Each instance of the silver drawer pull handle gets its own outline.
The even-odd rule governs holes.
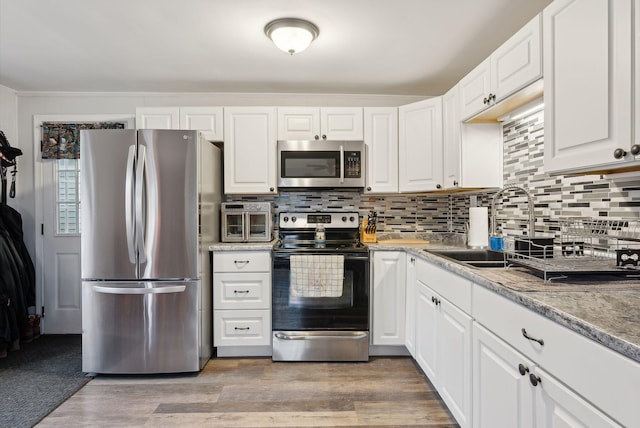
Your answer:
[[[247,260],[234,260],[234,264],[240,264],[245,265],[249,263],[251,261]]]
[[[250,293],[250,290],[234,290],[234,294],[246,294]]]
[[[250,330],[250,327],[234,327],[234,330],[239,331],[246,331]]]
[[[529,340],[537,342],[541,345],[544,345],[544,343],[543,339],[537,339],[529,336],[526,331],[525,328],[522,328],[522,333],[525,338]]]

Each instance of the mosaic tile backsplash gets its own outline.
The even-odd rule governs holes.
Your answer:
[[[577,216],[613,218],[629,217],[640,218],[640,179],[618,183],[597,175],[572,177],[547,175],[544,171],[543,163],[544,137],[544,111],[539,111],[521,119],[503,124],[504,155],[503,184],[525,187],[533,196],[537,235],[554,237],[559,229],[557,218],[561,216]],[[276,196],[228,197],[228,201],[268,201],[274,204],[274,222],[280,212],[296,210],[334,210],[357,211],[364,217],[372,209],[378,213],[378,232],[388,233],[419,234],[430,232],[449,232],[464,233],[470,204],[470,196],[474,196],[478,206],[490,206],[495,190],[447,195],[437,194],[409,195],[367,195],[359,192],[329,191],[283,192]],[[498,215],[496,224],[498,232],[510,236],[528,234],[528,210],[527,197],[521,192],[509,191],[495,201]]]

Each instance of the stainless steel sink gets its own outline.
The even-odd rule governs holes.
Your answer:
[[[485,249],[430,249],[425,251],[448,259],[454,262],[465,265],[478,268],[501,268],[505,266],[504,255],[502,252]]]

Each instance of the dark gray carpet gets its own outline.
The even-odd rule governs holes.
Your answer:
[[[0,404],[1,426],[14,427],[32,427],[88,382],[91,378],[82,373],[81,335],[44,335],[30,343],[22,344],[19,351],[9,352],[7,357],[0,359]]]

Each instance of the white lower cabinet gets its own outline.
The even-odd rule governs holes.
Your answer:
[[[474,322],[473,329],[473,350],[474,354],[473,377],[473,424],[474,428],[489,427],[512,427],[516,428],[533,427],[547,428],[564,427],[619,427],[616,423],[541,368],[478,323]]]
[[[496,379],[506,379],[517,376],[519,364],[525,364],[529,370],[525,376],[530,388],[528,400],[533,402],[534,415],[533,420],[534,426],[555,427],[640,426],[640,407],[635,403],[640,383],[640,364],[617,353],[593,341],[482,286],[476,285],[473,292],[473,316],[477,325],[474,329],[474,427],[496,427],[488,415],[495,408],[508,407],[508,412],[514,412],[513,406],[523,404],[509,402],[504,394],[513,395],[514,387],[509,393],[498,387]],[[523,425],[514,424],[506,426],[530,426],[530,421]],[[531,383],[532,374],[537,383],[537,387]],[[501,368],[507,372],[496,375]]]
[[[472,359],[472,338],[471,334],[472,318],[445,298],[443,294],[436,293],[428,283],[434,279],[429,273],[429,263],[418,258],[416,272],[416,325],[415,358],[419,365],[436,388],[447,406],[461,427],[471,427],[472,403],[471,373]],[[454,274],[450,274],[452,278],[460,278]],[[470,292],[470,282],[466,291]]]
[[[257,356],[270,355],[271,337],[271,259],[269,251],[222,251],[213,253],[213,300],[214,314],[213,318],[214,346],[218,348],[218,356]]]
[[[405,345],[405,285],[406,267],[404,251],[372,251],[373,268],[372,296],[373,300],[372,311],[372,345]]]
[[[416,357],[415,351],[416,331],[416,317],[417,305],[416,300],[417,296],[416,271],[415,267],[417,261],[416,257],[408,254],[406,262],[406,284],[405,319],[405,346],[413,358]]]

